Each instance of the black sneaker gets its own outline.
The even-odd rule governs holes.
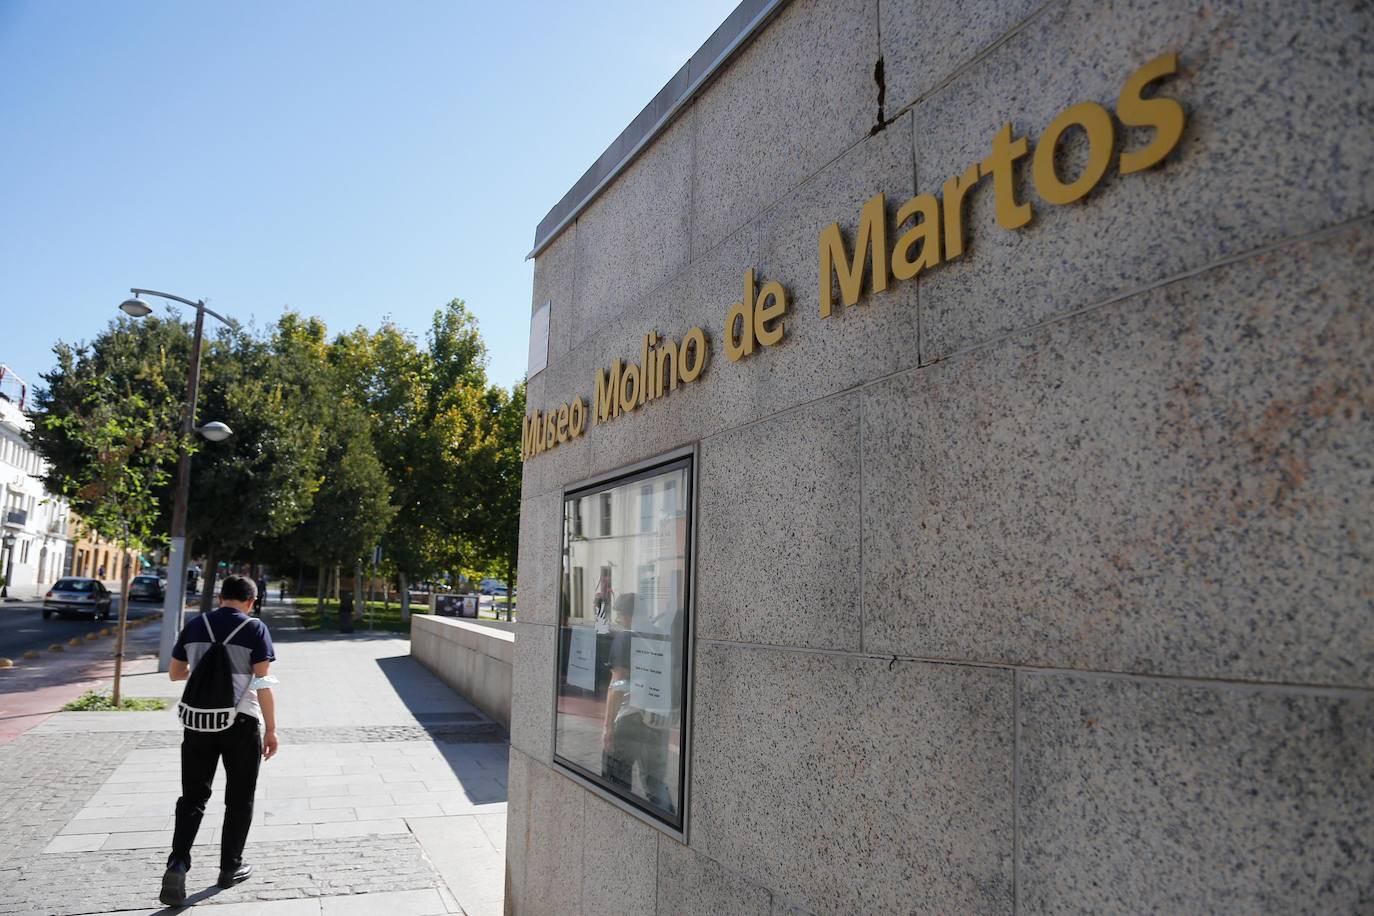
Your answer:
[[[159,901],[163,904],[169,906],[181,906],[186,898],[185,884],[186,876],[186,868],[178,863],[168,867],[163,877]]]
[[[229,888],[247,879],[251,874],[253,870],[253,866],[245,863],[240,865],[235,869],[231,871],[227,870],[221,870],[218,879],[218,886],[221,888]]]

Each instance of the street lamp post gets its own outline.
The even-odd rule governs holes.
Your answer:
[[[187,443],[193,432],[199,432],[211,442],[222,441],[232,433],[223,423],[216,422],[197,428],[194,421],[198,391],[204,318],[208,314],[229,325],[229,320],[207,308],[203,300],[193,301],[179,296],[146,289],[132,288],[134,297],[120,304],[120,309],[132,317],[140,318],[152,313],[152,308],[138,296],[153,296],[181,303],[196,309],[196,315],[188,375],[187,393],[183,413],[170,533],[167,587],[165,591],[159,658],[159,671],[165,671],[169,668],[172,649],[183,625],[187,556],[186,534],[191,468],[191,461]]]

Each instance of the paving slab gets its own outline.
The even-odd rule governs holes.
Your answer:
[[[482,714],[411,660],[406,639],[365,635],[356,639],[294,631],[285,609],[270,607],[266,616],[276,641],[280,752],[263,765],[246,857],[258,867],[250,881],[225,891],[213,884],[223,817],[223,773],[218,773],[193,852],[188,904],[220,916],[290,916],[363,913],[391,915],[502,912],[506,745],[503,735]],[[56,714],[0,747],[0,870],[5,888],[0,914],[133,914],[170,912],[154,904],[170,841],[179,781],[179,733],[174,714],[165,712]],[[129,695],[176,697],[180,688],[160,674],[126,679]],[[467,855],[467,868],[446,864],[445,843]],[[99,871],[90,870],[92,851],[102,857]]]

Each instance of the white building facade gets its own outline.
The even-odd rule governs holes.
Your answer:
[[[13,535],[13,542],[8,549],[0,549],[0,574],[6,577],[9,598],[29,598],[41,594],[67,571],[70,553],[70,511],[65,501],[47,492],[42,482],[46,466],[38,454],[25,442],[24,435],[33,425],[23,411],[27,387],[4,367],[0,368],[0,528],[7,544]]]

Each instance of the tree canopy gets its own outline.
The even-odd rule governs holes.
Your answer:
[[[267,329],[221,328],[205,339],[196,422],[224,421],[234,432],[225,442],[188,441],[193,460],[187,534],[207,563],[246,551],[266,562],[283,561],[285,551],[320,567],[352,564],[381,545],[386,568],[406,582],[452,573],[500,574],[513,579],[518,514],[520,421],[525,407],[523,382],[510,391],[487,383],[487,352],[475,319],[461,299],[437,309],[423,342],[388,320],[374,330],[360,327],[331,336],[323,320],[289,311]],[[167,530],[193,328],[175,312],[165,317],[114,320],[89,343],[58,343],[55,364],[35,398],[33,444],[50,465],[48,485],[109,535],[108,525],[129,525],[122,511],[139,518],[132,528],[146,544]]]

